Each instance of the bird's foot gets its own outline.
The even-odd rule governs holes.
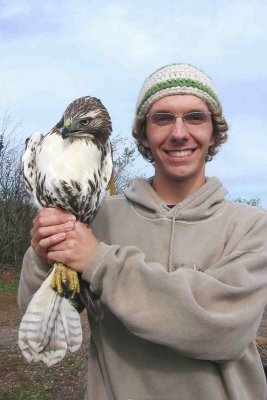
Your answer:
[[[73,299],[80,291],[80,287],[79,280],[77,272],[69,268],[61,263],[55,263],[54,266],[53,278],[52,279],[51,286],[58,294],[63,296],[66,298]]]

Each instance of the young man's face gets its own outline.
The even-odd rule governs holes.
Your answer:
[[[211,118],[208,118],[207,122],[197,125],[185,124],[181,118],[177,118],[173,124],[160,126],[154,124],[149,116],[147,122],[146,134],[147,138],[143,142],[144,146],[150,148],[154,158],[155,172],[155,179],[159,179],[173,183],[177,180],[187,182],[191,180],[193,185],[199,187],[205,182],[205,160],[208,149],[214,143],[212,122]],[[181,116],[190,112],[210,112],[207,104],[201,99],[192,95],[175,95],[164,97],[153,103],[149,111],[149,115],[160,112],[170,113]]]

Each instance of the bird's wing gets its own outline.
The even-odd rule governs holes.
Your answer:
[[[101,185],[104,190],[107,190],[109,187],[113,169],[112,149],[110,141],[108,141],[105,146],[106,154],[104,158],[103,159],[101,173]]]
[[[104,199],[110,188],[113,169],[112,149],[110,141],[108,141],[105,145],[104,149],[105,151],[105,155],[102,160],[101,166],[100,185],[99,201],[98,202],[99,206]],[[95,210],[95,214],[97,212],[98,208]],[[114,184],[115,186],[115,181]]]
[[[82,342],[82,331],[80,318],[78,313],[68,300],[58,295],[50,286],[54,270],[43,283],[30,302],[21,322],[19,329],[19,337],[18,344],[24,356],[28,362],[42,361],[48,366],[55,364],[61,360],[65,356],[67,349],[73,352],[79,349]]]
[[[42,134],[39,132],[35,132],[31,137],[27,139],[26,144],[26,149],[22,158],[23,168],[23,174],[25,182],[26,189],[29,195],[33,195],[36,185],[36,152],[43,138]]]

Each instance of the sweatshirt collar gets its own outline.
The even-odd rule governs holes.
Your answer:
[[[206,182],[201,188],[171,209],[165,204],[162,201],[152,187],[152,178],[148,179],[137,178],[130,187],[125,192],[126,197],[130,200],[138,213],[145,217],[155,219],[159,218],[181,220],[190,222],[203,220],[211,216],[219,210],[224,202],[224,198],[227,193],[227,191],[222,185],[218,178],[214,177],[207,177]]]

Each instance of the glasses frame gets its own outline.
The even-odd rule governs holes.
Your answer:
[[[146,115],[146,119],[150,118],[151,123],[155,126],[160,127],[166,127],[173,126],[176,122],[177,118],[181,118],[183,122],[186,126],[193,127],[202,126],[212,121],[212,113],[207,111],[190,111],[192,112],[188,112],[181,115],[176,115],[170,112],[159,112],[149,113]],[[190,122],[186,120],[186,116],[188,115],[192,115],[193,114],[203,114],[207,116],[208,114],[209,118],[207,120],[200,123],[195,124]],[[152,122],[151,117],[153,117],[153,115],[157,115],[158,114],[169,115],[173,117],[172,120],[162,125]]]

